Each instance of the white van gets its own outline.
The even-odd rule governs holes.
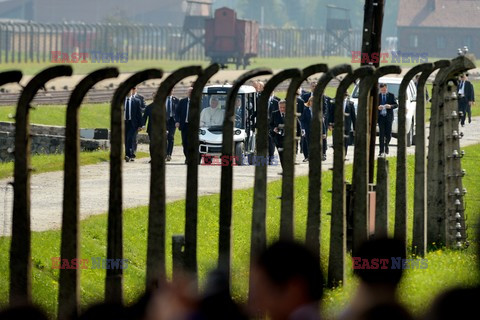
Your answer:
[[[415,126],[416,101],[417,93],[416,86],[414,82],[410,80],[406,93],[406,120],[407,142],[407,146],[410,146],[414,144]],[[379,79],[379,83],[386,83],[388,87],[388,91],[394,94],[396,98],[398,104],[398,95],[400,84],[403,78],[387,77],[383,77]],[[393,137],[397,138],[398,128],[398,107],[394,111],[394,119],[392,127],[392,133]],[[355,111],[357,112],[358,99],[359,93],[359,87],[358,82],[355,86],[350,99],[355,105]],[[377,131],[378,133],[378,126]]]

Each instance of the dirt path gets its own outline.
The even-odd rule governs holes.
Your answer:
[[[63,171],[33,175],[31,181],[31,206],[32,230],[39,231],[61,228],[61,221],[63,190]],[[108,196],[109,166],[108,162],[100,164],[81,167],[80,193],[81,197],[80,208],[81,220],[92,215],[105,213],[108,209]],[[124,208],[130,208],[149,204],[150,165],[147,158],[131,163],[124,163],[124,195],[123,200]],[[180,147],[175,147],[174,154],[172,160],[166,167],[167,203],[185,198],[186,180],[186,168],[182,151]],[[12,187],[8,183],[13,179],[2,179],[0,183],[0,235],[10,235],[13,197]],[[220,167],[200,166],[199,173],[199,195],[219,194],[220,190]],[[234,189],[253,188],[254,167],[250,166],[234,167]],[[461,142],[463,146],[480,143],[480,116],[462,130],[466,135]],[[303,155],[298,155],[297,159],[299,163],[295,168],[297,175],[308,175],[308,164],[302,162]],[[268,182],[280,179],[281,166],[270,166],[268,172]],[[332,166],[333,150],[329,147],[327,160],[324,164],[324,171]],[[347,163],[352,163],[353,148],[350,146],[348,154],[350,159]],[[392,139],[393,144],[391,156],[395,156],[396,148],[395,149],[396,140]],[[409,147],[407,153],[414,154],[414,147]],[[331,136],[328,143],[331,145]]]

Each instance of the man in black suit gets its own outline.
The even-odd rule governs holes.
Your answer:
[[[305,107],[301,116],[300,119],[301,124],[302,128],[302,133],[304,138],[303,141],[303,153],[305,158],[304,158],[303,162],[308,162],[309,160],[309,139],[310,135],[311,123],[313,116],[312,110],[313,100],[313,96],[312,96],[305,102]]]
[[[389,154],[389,144],[391,139],[392,131],[392,125],[394,118],[393,110],[398,107],[395,97],[393,93],[388,92],[388,87],[386,83],[381,83],[380,87],[378,113],[379,139],[380,139],[380,152],[379,157],[385,154]]]
[[[317,83],[317,82],[312,81],[310,84],[310,91],[306,91],[302,93],[301,98],[305,103],[309,100],[312,95],[313,97],[313,93],[316,87]]]
[[[135,87],[133,88],[134,92],[133,96],[141,101],[141,103],[140,107],[142,114],[145,111],[146,107],[145,99],[143,95],[138,94],[137,88]]]
[[[348,147],[350,143],[350,137],[354,136],[356,121],[356,116],[354,104],[349,98],[348,93],[345,93],[345,97],[343,105],[345,115],[344,120],[345,137],[346,136],[344,143],[345,149],[345,155],[347,155],[348,149]]]
[[[168,132],[167,137],[166,161],[171,161],[171,157],[173,152],[174,143],[174,139],[176,128],[176,110],[178,106],[179,102],[178,98],[174,96],[171,92],[166,101],[166,127]]]
[[[279,98],[275,96],[273,92],[272,91],[272,95],[269,97],[268,104],[268,118],[269,124],[272,117],[272,113],[276,111],[278,111],[278,103],[280,100]],[[271,132],[269,130],[269,144],[268,148],[269,154],[269,164],[272,164],[273,162],[274,155],[275,151],[275,144],[273,136]]]
[[[188,135],[188,118],[190,103],[190,99],[191,93],[194,88],[190,87],[187,92],[187,96],[179,101],[176,111],[176,117],[175,115],[176,122],[175,126],[181,131],[183,150],[185,157],[187,157]],[[184,161],[187,163],[187,160]]]
[[[471,123],[471,108],[475,101],[474,90],[473,86],[469,80],[468,82],[468,74],[462,74],[459,81],[458,88],[458,93],[459,97],[458,102],[458,106],[459,112],[463,112],[462,113],[460,120],[462,128],[464,126],[467,114],[468,116],[469,123]]]
[[[302,115],[305,108],[305,102],[301,97],[301,89],[299,89],[296,94],[296,111],[299,116],[301,116]],[[303,153],[303,141],[304,137],[302,136],[300,140],[300,153]],[[299,143],[297,140],[296,145],[296,152],[298,155],[299,147]]]
[[[356,117],[354,103],[351,101],[349,99],[348,93],[345,93],[344,99],[342,104],[344,112],[344,130],[345,140],[344,138],[345,155],[348,153],[349,138],[353,133],[355,129]],[[327,113],[328,115],[330,129],[332,129],[334,125],[334,108],[336,104],[332,103]]]
[[[135,157],[134,150],[134,141],[136,138],[136,134],[143,126],[143,120],[141,110],[141,103],[142,103],[139,99],[134,97],[134,89],[132,89],[129,96],[125,98],[124,109],[125,133],[125,150],[126,154],[125,158],[126,162],[133,161]]]
[[[283,165],[283,148],[284,130],[283,126],[286,114],[286,100],[280,100],[278,103],[279,110],[272,112],[272,116],[270,120],[270,131],[273,138],[278,151],[281,164]],[[297,128],[296,132],[297,136],[301,136],[301,129],[302,131],[301,123],[297,117]]]
[[[141,104],[140,103],[140,108],[142,115],[145,111],[146,107],[145,99],[142,95],[138,94],[137,88],[135,87],[133,88],[134,92],[133,97],[134,97],[140,100]],[[134,157],[135,159],[137,148],[137,138],[138,132],[135,133],[134,142]]]
[[[327,155],[326,155],[328,147],[327,139],[328,133],[328,128],[332,128],[329,120],[331,115],[333,114],[333,107],[332,100],[329,96],[323,95],[322,112],[323,116],[322,122],[323,120],[322,133],[322,148],[323,156],[322,160],[324,161],[327,159]],[[333,124],[333,118],[332,120],[332,126]]]

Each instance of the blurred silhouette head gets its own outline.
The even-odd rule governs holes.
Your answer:
[[[378,239],[367,240],[360,248],[354,258],[366,259],[370,262],[374,259],[388,259],[388,268],[384,269],[380,268],[375,269],[371,268],[358,269],[354,269],[354,273],[365,283],[373,285],[378,284],[382,284],[391,285],[395,287],[397,286],[401,279],[403,272],[402,268],[392,269],[392,257],[396,258],[405,259],[405,247],[402,242],[394,239],[386,238],[376,238]]]
[[[281,319],[285,319],[300,307],[318,302],[321,298],[323,293],[323,278],[320,266],[319,258],[304,246],[295,242],[280,241],[275,243],[265,250],[257,259],[252,272],[252,297],[251,301],[255,304],[254,309],[260,312],[266,312],[272,320]]]
[[[31,305],[24,306],[19,306],[6,309],[0,312],[0,319],[5,320],[18,320],[22,319],[37,320],[48,320],[47,315],[39,308],[35,306]]]
[[[130,319],[130,315],[127,310],[123,305],[114,303],[101,303],[90,306],[84,313],[79,316],[78,320],[96,320],[111,319],[126,320]]]
[[[393,320],[414,320],[409,311],[399,304],[391,303],[386,303],[384,304],[380,304],[373,307],[369,309],[359,317],[359,320],[382,320],[386,319]]]

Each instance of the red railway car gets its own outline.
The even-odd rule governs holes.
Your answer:
[[[224,7],[216,10],[213,19],[207,19],[205,28],[206,32],[205,37],[205,54],[214,62],[225,65],[231,63],[236,65],[238,70],[241,65],[245,68],[250,63],[249,59],[258,55],[258,41],[259,27],[257,22],[253,21],[237,19],[236,12],[228,8]]]

